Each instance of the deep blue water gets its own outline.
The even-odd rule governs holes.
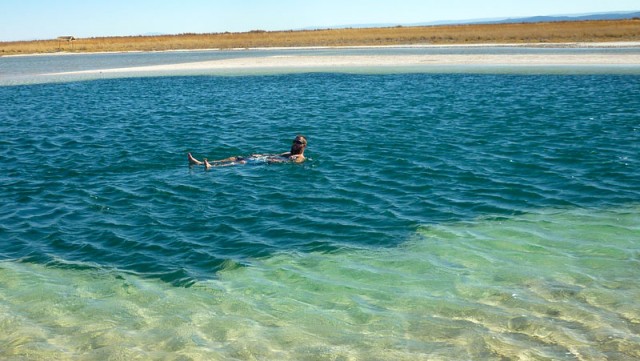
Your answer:
[[[425,355],[480,359],[514,356],[522,341],[534,350],[531,357],[561,358],[614,356],[631,359],[640,352],[638,317],[631,301],[638,295],[640,171],[640,75],[347,74],[316,73],[232,77],[212,76],[134,78],[0,87],[0,260],[0,284],[10,293],[3,316],[9,329],[42,325],[50,340],[65,333],[67,322],[83,331],[68,335],[68,350],[87,350],[86,341],[107,354],[128,341],[119,330],[144,344],[149,338],[169,353],[225,345],[217,357],[299,358],[306,354],[366,357],[375,343],[389,359]],[[212,159],[262,152],[286,152],[297,133],[309,137],[306,163],[205,169],[187,164],[186,154]],[[571,338],[557,318],[568,324],[592,312],[602,312],[600,325],[580,325],[586,336]],[[289,334],[266,313],[288,325],[310,324],[302,333],[323,344],[314,346]],[[158,331],[168,321],[193,325],[198,331],[183,338]],[[39,349],[27,330],[0,339]],[[515,338],[496,347],[496,328]],[[223,316],[219,325],[237,325],[221,330],[201,320]],[[50,316],[21,309],[23,303],[33,309],[58,309]],[[376,341],[353,341],[364,333],[381,338]],[[526,271],[510,275],[506,265],[523,266]],[[116,331],[96,331],[101,321],[114,326]],[[237,329],[251,330],[247,347]],[[48,317],[83,317],[73,321],[52,321]],[[551,341],[541,341],[540,330],[554,335]],[[52,303],[44,303],[40,292],[51,294]],[[620,343],[600,343],[613,334]],[[103,300],[104,304],[82,303],[77,300]],[[447,342],[462,338],[467,346]],[[149,301],[161,293],[166,301]],[[192,311],[174,307],[190,303]],[[331,333],[333,322],[343,333]],[[266,352],[260,341],[275,348]]]

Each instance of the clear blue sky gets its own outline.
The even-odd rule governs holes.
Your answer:
[[[287,30],[318,26],[323,27],[362,24],[406,24],[444,20],[453,20],[575,14],[618,11],[640,11],[640,0],[296,0],[105,0],[0,0],[0,41],[49,39],[64,35],[83,37],[141,35],[153,33],[172,34],[186,33],[235,32],[254,30]]]

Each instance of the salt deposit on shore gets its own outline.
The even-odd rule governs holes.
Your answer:
[[[96,53],[83,53],[12,57],[0,57],[4,73],[0,77],[0,86],[128,77],[214,75],[259,75],[316,72],[367,73],[480,73],[545,74],[630,74],[640,75],[640,42],[613,42],[603,43],[499,44],[385,46],[235,49],[219,50],[181,50],[156,52]]]
[[[281,68],[295,69],[314,68],[392,67],[438,66],[457,65],[508,65],[519,66],[588,65],[592,66],[603,65],[640,65],[640,54],[540,54],[470,54],[466,55],[432,54],[430,55],[334,55],[328,56],[298,55],[284,55],[227,59],[187,63],[119,68],[90,70],[52,74],[48,75],[79,74],[116,73],[154,73],[213,70]]]

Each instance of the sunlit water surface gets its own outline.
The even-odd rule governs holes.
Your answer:
[[[357,74],[316,73],[239,76],[151,77],[0,86],[0,359],[10,359],[381,360],[632,360],[640,358],[640,170],[640,77],[635,75],[481,74]],[[308,161],[301,165],[258,165],[212,169],[187,166],[186,152],[211,159],[256,152],[285,151],[298,132],[309,137]]]

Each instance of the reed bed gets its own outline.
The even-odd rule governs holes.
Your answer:
[[[183,34],[177,35],[80,38],[73,41],[55,39],[51,40],[0,42],[0,55],[32,54],[41,53],[72,52],[164,51],[171,50],[294,47],[320,46],[324,47],[345,46],[412,45],[422,44],[443,45],[451,44],[520,43],[542,44],[547,43],[586,42],[640,41],[640,18],[627,20],[549,22],[531,23],[487,24],[435,26],[330,29],[295,31],[265,31],[257,30],[240,33]]]

